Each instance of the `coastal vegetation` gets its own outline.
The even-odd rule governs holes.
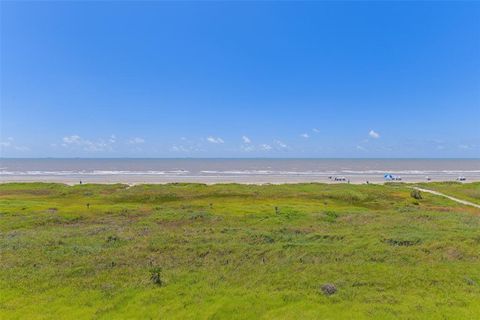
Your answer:
[[[480,210],[432,194],[412,192],[411,185],[400,183],[380,185],[318,184],[249,185],[227,184],[103,185],[86,184],[72,186],[44,183],[0,183],[0,319],[7,319],[308,319],[478,319],[480,309]],[[480,183],[429,183],[421,186],[480,204]]]

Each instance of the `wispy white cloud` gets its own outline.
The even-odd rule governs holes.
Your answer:
[[[252,145],[250,144],[246,144],[248,145],[241,145],[240,149],[245,152],[251,152],[255,150],[255,147]]]
[[[248,144],[249,144],[251,143],[251,139],[248,137],[244,135],[245,136],[242,136],[243,143]]]
[[[135,137],[130,139],[126,142],[129,144],[143,144],[145,143],[145,139],[144,139],[140,137]]]
[[[12,146],[13,140],[13,138],[12,137],[8,137],[5,141],[0,141],[0,146],[3,147],[8,147]]]
[[[289,147],[286,144],[279,140],[274,140],[274,142],[277,146],[278,147],[282,149],[285,149]]]
[[[281,150],[285,150],[289,148],[286,144],[279,140],[273,140],[273,142],[271,143],[266,143],[255,145],[251,143],[245,143],[240,146],[240,150],[244,152],[262,151],[263,152],[276,150],[280,151]]]
[[[319,133],[321,131],[317,128],[313,128],[312,131],[316,133]]]
[[[24,152],[25,151],[29,151],[30,149],[29,147],[23,146],[14,146],[13,148],[18,151]]]
[[[268,151],[272,150],[272,146],[268,144],[262,144],[259,146],[262,151]]]
[[[364,147],[360,145],[358,145],[357,144],[356,149],[362,151],[366,151],[368,150]]]
[[[300,135],[302,138],[308,139],[310,136],[308,133],[304,133]]]
[[[62,138],[64,144],[68,145],[73,144],[81,144],[86,140],[83,140],[80,136],[76,135],[72,135],[70,136],[66,136]]]
[[[90,151],[95,152],[101,151],[112,150],[111,141],[111,137],[106,140],[101,139],[94,141],[82,138],[78,135],[69,135],[71,136],[66,136],[62,138],[62,147],[70,148],[74,147],[81,148],[86,151]]]
[[[12,137],[8,137],[6,140],[2,141],[0,141],[0,146],[1,148],[5,148],[12,149],[17,151],[21,151],[21,152],[30,150],[29,148],[25,146],[21,146],[14,143],[14,139]]]
[[[190,148],[187,147],[182,145],[173,145],[171,148],[172,151],[177,152],[189,152],[191,151]]]
[[[216,144],[223,144],[224,142],[224,140],[222,138],[218,137],[209,136],[206,140],[211,143]]]
[[[203,148],[202,144],[200,141],[204,139],[197,140],[191,139],[190,139],[184,136],[183,136],[179,138],[180,142],[176,143],[173,143],[170,148],[170,151],[181,153],[193,153],[206,151]]]
[[[184,143],[179,144],[175,144],[171,146],[170,150],[175,152],[188,153],[193,153],[203,151],[200,144],[196,143],[192,141],[185,140]]]
[[[373,130],[370,130],[368,134],[369,134],[370,137],[376,139],[380,138],[380,134],[377,132]]]

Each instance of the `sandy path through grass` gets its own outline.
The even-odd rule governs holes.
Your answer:
[[[412,187],[415,189],[420,191],[429,193],[447,198],[458,203],[475,207],[480,209],[480,205],[464,200],[453,197],[442,193],[437,191],[422,188],[416,187]]]

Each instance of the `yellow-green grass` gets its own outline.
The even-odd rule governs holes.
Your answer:
[[[219,185],[183,184],[126,186],[122,185],[89,185],[67,186],[59,184],[0,184],[0,319],[313,319],[479,319],[480,308],[480,211],[431,194],[422,194],[422,200],[411,199],[409,186],[401,184],[379,185],[336,185],[314,184],[279,185]],[[452,191],[457,197],[470,198],[469,190],[479,185],[464,184]],[[322,292],[321,286],[327,283],[335,284],[337,292],[329,297]],[[153,283],[151,276],[160,270],[161,283]]]

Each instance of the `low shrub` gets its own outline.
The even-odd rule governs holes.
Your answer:
[[[150,270],[150,279],[152,283],[156,285],[161,286],[165,283],[164,282],[162,278],[162,268],[160,267],[156,267]]]
[[[411,197],[415,199],[420,200],[422,199],[422,196],[420,191],[416,189],[413,189],[410,194]]]
[[[321,290],[323,293],[324,294],[328,296],[335,294],[337,291],[336,285],[328,283],[321,286]]]

